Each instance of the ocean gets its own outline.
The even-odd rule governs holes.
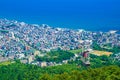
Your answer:
[[[116,30],[120,30],[120,0],[0,0],[0,18],[6,18],[10,20],[14,20],[21,21],[31,24],[47,24],[53,27],[57,27],[75,29],[83,29],[93,31],[103,31]]]

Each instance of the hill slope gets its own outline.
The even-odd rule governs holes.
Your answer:
[[[21,64],[22,63],[16,63],[12,64],[4,66],[0,66],[0,80],[120,80],[120,67],[116,66],[107,66],[99,68],[93,69],[89,68],[86,70],[80,70],[80,68],[77,68],[73,65],[66,65],[50,67],[45,68],[41,68],[37,66]]]

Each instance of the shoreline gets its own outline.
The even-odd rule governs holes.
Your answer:
[[[116,29],[109,29],[105,30],[99,29],[96,27],[94,27],[94,29],[90,29],[93,27],[91,25],[91,28],[84,27],[86,28],[82,27],[78,27],[74,26],[76,27],[72,27],[66,26],[67,27],[63,26],[53,26],[54,24],[53,25],[45,24],[53,28],[59,28],[64,29],[77,30],[82,30],[94,32],[103,32],[116,31],[116,33],[120,34],[120,30]],[[36,21],[31,22],[33,21],[22,20],[9,18],[4,18],[0,16],[0,19],[5,19],[11,21],[23,22],[27,24],[34,25],[34,24],[37,25],[43,25],[45,23],[40,23],[40,21],[34,22]],[[107,26],[105,29],[108,28]],[[110,26],[110,28],[111,28],[111,27]],[[95,29],[95,28],[96,28],[97,29]]]

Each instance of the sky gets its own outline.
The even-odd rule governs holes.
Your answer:
[[[108,29],[119,29],[120,23],[120,0],[0,0],[0,18],[6,18],[11,20],[15,19],[13,20],[23,21],[28,23],[47,24],[54,27],[63,27],[75,29],[82,28],[90,30],[104,30],[106,27],[106,31]]]

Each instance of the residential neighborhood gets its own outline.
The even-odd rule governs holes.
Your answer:
[[[107,49],[111,48],[115,46],[120,46],[120,34],[117,33],[117,31],[111,31],[105,32],[97,31],[99,32],[92,31],[88,31],[81,29],[74,30],[65,28],[57,28],[51,27],[45,24],[40,25],[34,24],[28,24],[23,22],[13,21],[15,20],[11,21],[6,19],[0,19],[0,62],[11,59],[19,59],[24,63],[34,64],[38,64],[42,66],[46,66],[47,64],[52,65],[56,63],[51,63],[43,62],[41,63],[37,62],[33,62],[35,59],[36,55],[41,56],[43,56],[48,52],[52,50],[59,50],[57,49],[66,50],[85,49],[85,50],[92,49],[93,42],[94,43],[96,43],[102,47]],[[63,63],[67,63],[67,61],[63,60]],[[117,55],[115,56],[118,58],[119,58]],[[109,46],[109,47],[107,46],[108,44]],[[59,65],[61,65],[60,63]]]

